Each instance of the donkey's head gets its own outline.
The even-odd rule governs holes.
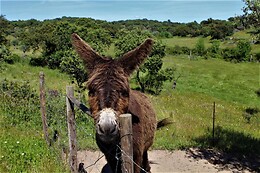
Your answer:
[[[95,121],[96,129],[96,135],[104,142],[111,142],[115,140],[119,136],[118,119],[119,115],[128,112],[129,96],[130,89],[129,86],[128,78],[133,71],[141,64],[151,51],[153,43],[152,39],[147,39],[145,42],[135,49],[125,54],[120,58],[115,60],[113,59],[103,57],[98,54],[86,43],[76,34],[72,34],[72,39],[73,45],[77,52],[82,59],[86,68],[88,71],[88,78],[87,85],[89,92],[89,99],[90,109]]]

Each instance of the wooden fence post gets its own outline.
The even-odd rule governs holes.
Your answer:
[[[122,154],[122,172],[125,173],[133,173],[134,169],[133,164],[133,146],[132,127],[132,118],[131,114],[123,114],[119,116],[120,125],[120,129],[121,143],[121,147],[123,151]]]
[[[76,138],[76,132],[75,119],[74,104],[70,101],[68,97],[66,97],[67,113],[68,134],[69,140],[69,146],[70,150],[69,155],[69,162],[70,168],[72,173],[76,173],[78,171],[77,168],[77,155]],[[66,92],[68,96],[73,96],[74,98],[74,93],[73,88],[72,86],[67,86],[66,88]]]
[[[215,145],[215,102],[213,102],[213,106],[212,117],[212,142],[214,148]]]
[[[41,113],[42,121],[44,136],[45,139],[48,145],[50,145],[49,135],[48,134],[48,130],[46,114],[46,99],[45,95],[44,80],[44,73],[42,72],[41,71],[39,75],[40,81],[40,109]]]

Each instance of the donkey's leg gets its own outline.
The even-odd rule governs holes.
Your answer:
[[[148,172],[151,173],[150,169],[151,169],[148,158],[148,151],[144,151],[143,156],[143,167],[147,173]]]
[[[140,151],[138,151],[138,153],[137,151],[135,155],[134,153],[134,163],[135,161],[134,166],[134,173],[141,173],[141,168],[143,168],[142,162],[143,158],[143,153]]]

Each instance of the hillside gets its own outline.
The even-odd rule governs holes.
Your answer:
[[[0,152],[0,172],[21,172],[25,170],[29,172],[66,172],[67,168],[60,155],[68,150],[67,129],[65,107],[65,89],[67,85],[74,85],[76,97],[87,105],[87,91],[79,94],[84,88],[78,88],[78,83],[83,81],[76,81],[74,74],[84,74],[82,63],[76,60],[77,57],[71,48],[70,37],[71,33],[76,32],[83,36],[86,41],[102,54],[114,57],[119,51],[121,39],[134,33],[138,41],[131,38],[125,39],[135,47],[143,37],[150,36],[154,38],[159,48],[157,52],[161,53],[163,64],[162,69],[170,68],[174,69],[173,80],[164,82],[162,89],[157,96],[146,91],[154,106],[159,119],[170,117],[173,123],[165,128],[158,130],[152,149],[165,149],[169,150],[186,149],[191,147],[210,148],[227,153],[236,153],[240,158],[260,157],[260,116],[259,49],[259,44],[253,44],[249,29],[233,33],[228,32],[224,39],[212,39],[212,35],[203,35],[206,28],[209,32],[215,24],[225,27],[230,25],[230,21],[206,20],[200,24],[196,23],[185,24],[142,20],[132,21],[107,22],[92,19],[68,18],[48,20],[42,22],[34,20],[9,22],[6,32],[7,35],[1,46],[0,77],[0,143],[1,147]],[[76,109],[78,144],[78,150],[88,149],[96,150],[93,120]],[[49,133],[52,138],[52,147],[47,146],[43,138],[39,105],[39,71],[45,72],[45,79]],[[214,145],[212,137],[212,114],[214,101],[216,114]],[[56,143],[54,137],[57,130],[61,139]],[[130,82],[134,88],[138,88],[134,77]],[[132,26],[138,27],[134,31]],[[173,90],[174,80],[176,85]],[[193,26],[199,27],[193,30]],[[126,48],[132,47],[126,44]]]

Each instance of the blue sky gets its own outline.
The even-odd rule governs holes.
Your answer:
[[[60,0],[36,0],[32,1],[16,0],[1,0],[0,9],[1,14],[5,15],[8,20],[25,20],[33,18],[39,20],[58,18],[63,16],[80,17],[88,17],[110,21],[124,20],[129,19],[141,19],[145,18],[154,20],[165,21],[169,19],[174,22],[188,22],[205,20],[209,18],[220,19],[226,19],[242,14],[242,8],[245,4],[240,0],[170,0],[166,1],[150,0],[136,0],[132,1],[120,0],[98,0],[94,1],[86,0],[72,0],[68,1]]]

